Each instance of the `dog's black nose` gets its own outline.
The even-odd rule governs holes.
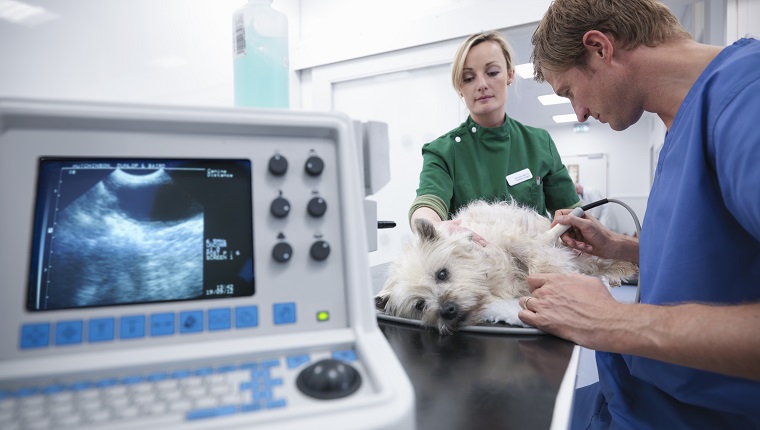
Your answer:
[[[453,302],[446,302],[440,309],[440,314],[444,319],[448,320],[452,320],[457,316],[459,308],[457,304]]]

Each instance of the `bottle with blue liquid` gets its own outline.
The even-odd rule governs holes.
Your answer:
[[[272,0],[249,0],[245,6],[235,11],[233,15],[234,43],[234,98],[236,106],[270,108],[289,108],[289,65],[287,19],[285,15],[271,7]]]

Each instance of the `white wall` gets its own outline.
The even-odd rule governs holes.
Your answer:
[[[757,38],[760,38],[760,0],[727,0],[726,27],[726,40],[729,44],[740,38],[749,36]]]
[[[560,155],[564,157],[575,155],[595,154],[599,153],[607,155],[608,169],[607,198],[614,198],[622,201],[633,208],[640,222],[643,222],[651,182],[652,168],[652,151],[653,139],[660,135],[662,122],[653,114],[645,113],[641,120],[623,132],[614,131],[604,124],[591,120],[589,124],[589,133],[574,133],[572,125],[561,125],[548,129],[557,146]],[[631,216],[625,208],[613,203],[612,208],[616,217],[619,231],[631,235],[635,232],[635,225]]]
[[[234,10],[245,4],[247,0],[132,0],[126,1],[78,0],[74,1],[42,0],[26,0],[32,6],[45,8],[49,20],[38,23],[13,23],[0,18],[0,97],[22,97],[213,106],[233,106],[232,45],[232,15]],[[274,0],[273,6],[288,13],[291,32],[299,27],[298,0]],[[297,80],[294,72],[291,81],[297,95]]]

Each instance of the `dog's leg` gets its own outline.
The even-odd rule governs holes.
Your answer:
[[[482,321],[489,324],[502,323],[524,327],[531,327],[518,319],[518,314],[520,310],[519,301],[518,297],[513,299],[505,299],[492,302],[484,307],[481,313]]]

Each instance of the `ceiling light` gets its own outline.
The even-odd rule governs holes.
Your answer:
[[[34,6],[14,0],[0,0],[0,18],[15,23],[33,26],[44,22],[52,20],[58,17],[41,7]]]
[[[574,114],[565,114],[563,115],[555,115],[551,118],[557,123],[561,123],[576,122],[578,117]]]
[[[534,79],[534,69],[532,63],[525,63],[521,64],[515,66],[515,70],[518,75],[519,76],[524,79]]]
[[[569,99],[565,97],[561,97],[555,94],[546,95],[538,96],[538,100],[544,105],[553,105],[565,103],[570,103]]]
[[[588,123],[575,123],[573,129],[575,133],[585,133],[589,132],[590,128]]]

